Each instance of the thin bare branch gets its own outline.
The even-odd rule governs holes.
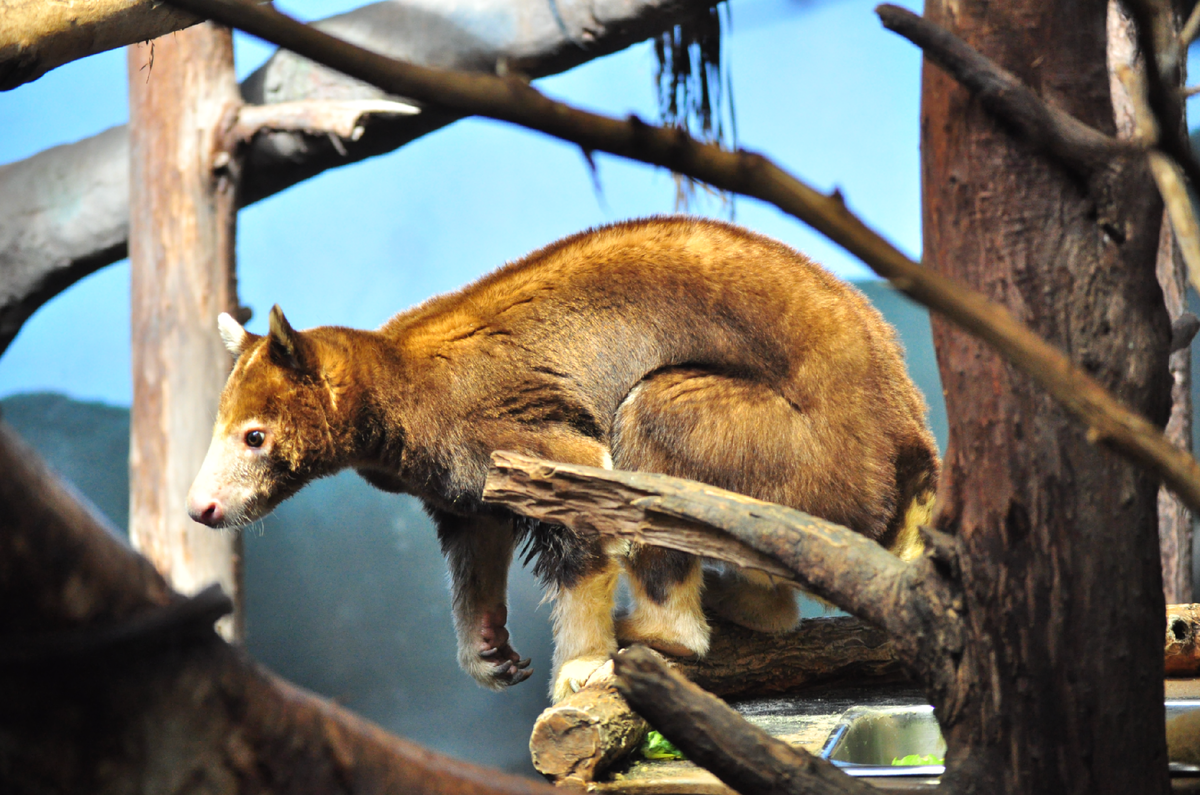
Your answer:
[[[1002,120],[1016,127],[1022,137],[1052,154],[1075,171],[1086,176],[1107,166],[1115,154],[1129,153],[1130,145],[1102,133],[1061,110],[1050,105],[1011,73],[996,64],[949,31],[899,6],[884,4],[875,9],[885,27],[909,40],[923,51],[926,58],[941,68],[978,98],[986,108]]]
[[[1185,51],[1195,39],[1198,32],[1200,32],[1200,2],[1193,8],[1186,22],[1180,32],[1179,37],[1180,48]]]
[[[1192,201],[1179,166],[1172,158],[1156,148],[1152,148],[1147,153],[1150,169],[1166,206],[1171,225],[1187,268],[1189,280],[1195,290],[1200,291],[1200,226],[1197,222]],[[1161,130],[1148,104],[1146,84],[1141,74],[1127,66],[1123,65],[1117,68],[1117,74],[1130,98],[1136,126],[1136,134],[1143,144],[1153,147],[1161,141]]]
[[[1192,151],[1186,132],[1183,103],[1178,88],[1182,81],[1183,53],[1171,22],[1171,9],[1165,4],[1149,0],[1122,0],[1134,22],[1139,48],[1144,56],[1143,60],[1147,102],[1159,126],[1160,133],[1159,148],[1177,164],[1193,186],[1200,186],[1200,165]]]
[[[1200,511],[1200,464],[1166,440],[1161,431],[1144,418],[1122,406],[1110,393],[1062,354],[1014,318],[1007,310],[962,284],[919,267],[849,211],[839,195],[825,196],[762,156],[744,151],[728,152],[693,139],[683,131],[654,127],[634,118],[624,121],[582,111],[553,101],[518,79],[429,69],[391,60],[333,38],[270,9],[224,0],[168,0],[173,4],[241,29],[400,96],[465,113],[481,115],[535,129],[595,151],[604,151],[681,172],[722,189],[762,199],[807,223],[855,255],[909,297],[938,312],[994,347],[1003,357],[1031,377],[1088,426],[1089,436],[1153,471],[1194,510]]]
[[[709,770],[737,792],[761,795],[869,795],[878,792],[873,786],[849,777],[831,763],[773,737],[749,723],[726,704],[673,672],[648,649],[636,645],[613,658],[619,691],[638,712],[682,750],[687,757]]]
[[[459,0],[451,5],[435,0],[383,0],[314,23],[318,28],[378,52],[437,67],[492,72],[501,64],[532,79],[555,74],[653,36],[713,4],[716,0],[557,0],[552,4],[505,0]],[[0,168],[0,354],[8,347],[23,325],[44,303],[93,272],[127,256],[129,188],[129,134],[123,125],[97,135],[47,150]],[[241,206],[252,204],[328,170],[387,153],[462,117],[429,107],[421,115],[368,114],[358,121],[364,132],[358,139],[294,129],[256,135],[246,149],[237,199]],[[389,100],[383,92],[281,49],[241,84],[242,96],[250,106],[314,100]],[[463,28],[462,19],[486,18],[493,24]]]

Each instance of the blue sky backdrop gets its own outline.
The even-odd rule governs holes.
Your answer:
[[[396,312],[437,293],[455,288],[536,247],[591,225],[674,210],[675,189],[670,173],[598,155],[600,193],[577,147],[500,123],[469,118],[387,155],[326,173],[241,212],[238,245],[240,298],[256,312],[249,328],[262,332],[270,305],[278,302],[298,328],[326,324],[374,328]],[[875,1],[799,3],[792,0],[734,0],[726,54],[732,73],[740,144],[769,154],[795,173],[825,190],[840,186],[851,206],[910,254],[919,253],[918,163],[917,156],[919,57],[912,45],[883,30],[872,10]],[[0,396],[34,390],[50,390],[126,406],[131,400],[128,262],[104,269],[57,297],[32,318],[0,361]],[[116,50],[67,65],[27,86],[0,95],[0,162],[19,160],[50,146],[83,138],[128,120],[125,53]],[[540,88],[556,98],[609,114],[656,118],[653,50],[646,43],[538,83]],[[736,220],[802,249],[844,277],[867,277],[864,267],[799,223],[760,203],[742,199],[736,203]],[[304,19],[322,18],[361,5],[361,0],[289,0],[278,7]],[[239,34],[235,51],[239,76],[247,75],[272,52],[268,46]],[[699,201],[692,209],[720,216],[728,214],[717,201]]]
[[[578,148],[504,124],[468,118],[388,155],[323,174],[241,212],[238,249],[241,300],[256,312],[249,328],[262,333],[270,305],[279,303],[297,327],[331,324],[373,328],[407,306],[470,281],[504,262],[579,229],[626,218],[673,211],[675,190],[670,173],[599,155],[599,193]],[[872,10],[876,0],[733,0],[725,52],[732,74],[740,145],[768,154],[797,175],[825,191],[839,186],[852,209],[913,257],[920,254],[918,128],[920,56],[913,46],[882,28]],[[128,406],[131,395],[129,343],[129,270],[127,261],[98,272],[52,301],[32,318],[0,361],[0,395],[52,389],[79,398]],[[18,160],[53,145],[77,140],[128,120],[125,53],[116,50],[68,65],[27,86],[0,95],[0,163]],[[653,50],[643,44],[538,83],[552,97],[608,114],[656,118]],[[871,277],[863,265],[797,221],[751,199],[736,201],[736,221],[790,243],[847,279]],[[288,0],[279,7],[306,20],[328,16],[363,4],[361,0]],[[235,52],[240,77],[264,62],[272,48],[239,33]],[[715,200],[699,200],[692,210],[727,218],[728,210]]]

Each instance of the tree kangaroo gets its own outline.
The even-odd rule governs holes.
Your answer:
[[[513,262],[456,292],[430,299],[371,332],[329,326],[296,332],[276,305],[265,338],[250,333],[224,314],[218,328],[236,362],[222,395],[211,446],[188,497],[191,518],[215,528],[237,527],[263,516],[309,481],[351,466],[375,487],[420,497],[433,519],[450,569],[459,664],[484,687],[518,684],[531,674],[506,631],[507,572],[516,546],[525,541],[554,602],[553,699],[571,693],[617,649],[617,639],[640,640],[669,653],[704,655],[710,631],[701,605],[748,627],[777,632],[799,618],[792,592],[759,576],[730,571],[705,579],[699,559],[675,551],[581,539],[565,528],[527,521],[480,501],[490,455],[495,450],[515,451],[563,462],[670,474],[794,507],[848,526],[907,558],[921,550],[916,525],[927,520],[940,468],[922,397],[907,375],[894,331],[858,292],[783,244],[729,224],[678,216],[624,222],[571,236]],[[614,594],[621,566],[628,575],[634,602],[626,616],[613,620]]]

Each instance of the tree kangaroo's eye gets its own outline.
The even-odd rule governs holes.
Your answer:
[[[252,430],[247,432],[244,438],[247,445],[254,448],[260,447],[265,442],[265,434],[260,430]]]

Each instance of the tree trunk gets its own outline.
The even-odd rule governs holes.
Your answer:
[[[134,380],[130,456],[130,536],[134,546],[145,554],[178,590],[189,595],[216,580],[238,603],[240,536],[215,532],[190,520],[186,512],[186,495],[208,447],[220,392],[231,365],[216,329],[216,315],[237,310],[234,261],[236,219],[235,180],[236,162],[224,146],[225,133],[240,103],[233,71],[231,31],[207,23],[130,49],[131,163],[130,255],[132,270],[132,366]],[[240,610],[231,625],[221,627],[227,637],[240,637]]]
[[[1087,440],[1086,429],[984,345],[934,315],[933,328],[950,424],[937,525],[961,537],[966,633],[958,677],[935,699],[949,746],[946,782],[958,792],[1115,793],[1166,791],[1161,638],[1164,607],[1156,521],[1157,480]],[[1169,326],[1154,267],[1163,207],[1145,167],[1131,161],[1090,187],[1015,138],[942,71],[926,67],[923,77],[922,142],[926,265],[974,285],[1066,352],[1129,405],[1160,425],[1167,419],[1170,398],[1167,362]],[[972,0],[950,3],[933,1],[925,13],[1016,74],[1049,101],[1102,131],[1113,132],[1113,121],[1105,65],[1105,3],[1021,1],[997,4]]]

